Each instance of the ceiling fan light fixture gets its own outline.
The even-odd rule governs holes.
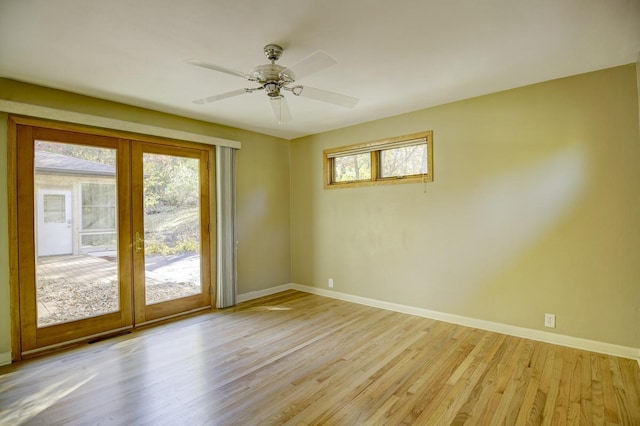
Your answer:
[[[281,93],[283,90],[291,92],[296,96],[300,96],[345,107],[352,108],[358,103],[358,99],[328,91],[300,85],[291,86],[299,78],[303,78],[337,63],[333,58],[323,51],[317,51],[299,61],[291,67],[285,67],[274,63],[281,57],[283,50],[281,46],[274,44],[269,44],[264,47],[264,53],[271,63],[256,66],[249,73],[245,73],[213,64],[206,63],[196,59],[187,60],[187,63],[242,78],[259,85],[258,87],[239,89],[206,98],[195,100],[194,103],[201,104],[212,102],[247,93],[251,93],[258,90],[264,90],[270,99],[274,112],[279,123],[288,122],[291,118],[288,106],[284,97]]]
[[[280,94],[280,90],[281,86],[279,83],[275,82],[268,82],[263,86],[268,96],[272,98],[276,98],[281,96]]]

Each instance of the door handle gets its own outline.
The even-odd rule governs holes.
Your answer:
[[[136,232],[135,239],[135,247],[136,253],[140,253],[142,251],[144,243],[144,239],[140,237],[140,233],[138,232]]]

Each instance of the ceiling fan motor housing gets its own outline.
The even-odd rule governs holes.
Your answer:
[[[276,64],[266,64],[257,66],[249,73],[249,79],[263,84],[270,82],[277,82],[281,80],[280,73],[287,68]]]
[[[268,96],[273,97],[279,97],[281,88],[295,80],[294,74],[284,66],[278,65],[272,62],[273,63],[256,66],[248,75],[249,80],[257,82],[263,86]],[[265,55],[267,49],[265,47]]]

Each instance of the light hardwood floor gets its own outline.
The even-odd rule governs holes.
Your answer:
[[[640,369],[636,361],[562,347],[373,308],[294,291],[289,291],[241,304],[237,307],[175,322],[9,366],[0,367],[0,424],[79,424],[222,425],[317,424],[344,425],[369,424],[509,424],[640,424]]]

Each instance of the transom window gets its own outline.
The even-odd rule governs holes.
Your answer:
[[[324,161],[325,188],[332,188],[379,184],[423,182],[431,182],[433,178],[432,132],[428,131],[415,134],[408,135],[361,144],[330,149],[323,151]]]

